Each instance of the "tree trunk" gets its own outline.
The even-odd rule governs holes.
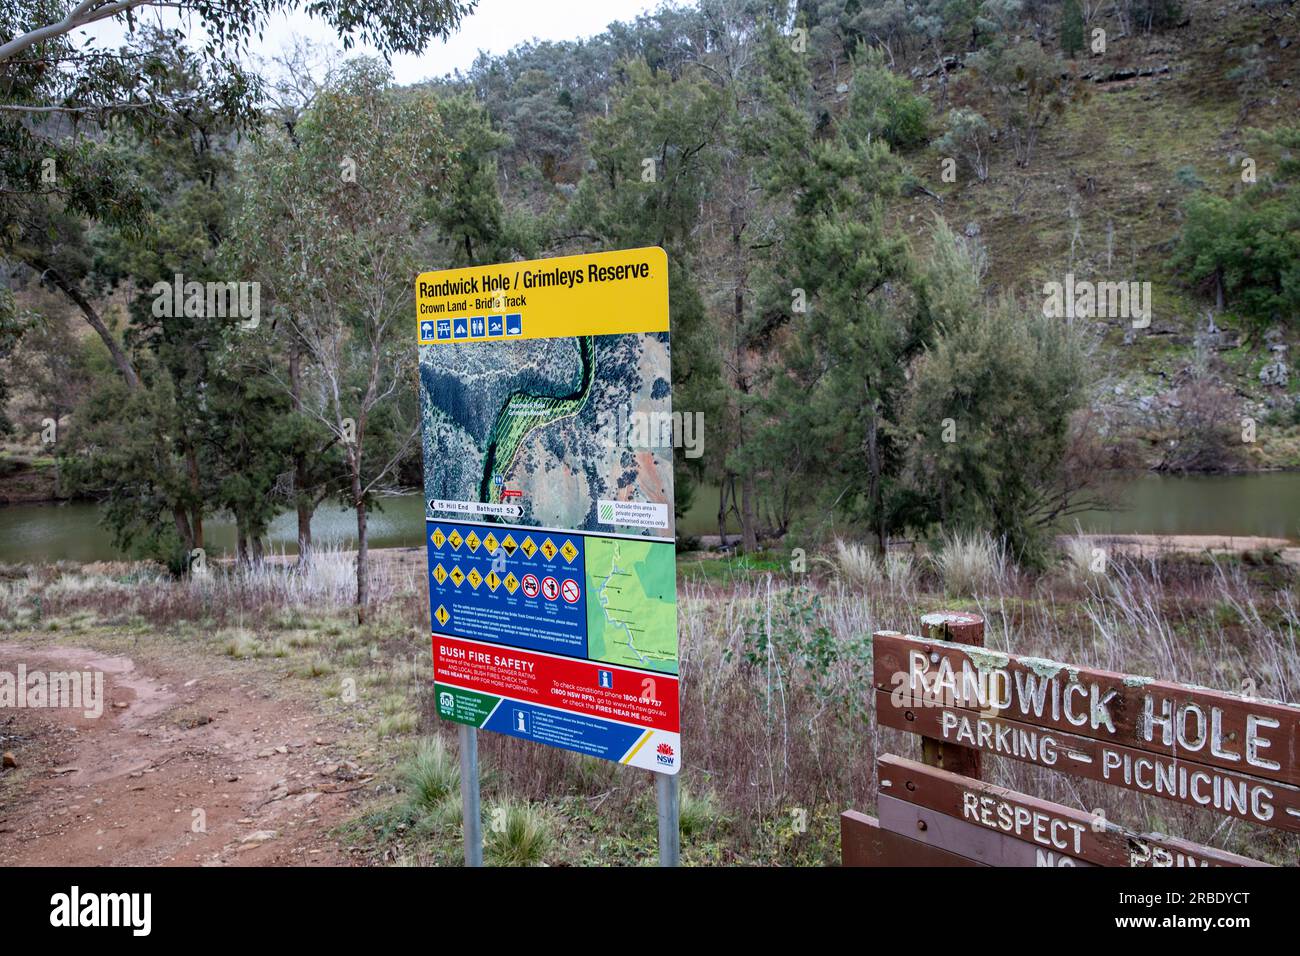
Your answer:
[[[352,477],[352,487],[357,519],[357,614],[358,624],[366,623],[369,601],[367,508],[362,494],[361,477],[358,469],[354,469]]]
[[[887,537],[883,506],[883,488],[879,447],[879,432],[877,411],[873,402],[867,429],[866,448],[869,479],[868,496],[872,523],[876,532],[878,553],[883,555],[887,548]]]
[[[312,538],[311,526],[312,510],[309,504],[300,497],[297,506],[297,521],[298,567],[303,568],[308,566],[311,560]]]
[[[204,548],[203,512],[201,486],[196,452],[187,436],[185,453],[189,486],[192,497],[191,512],[191,525],[193,530],[194,546],[200,548]]]
[[[752,474],[747,473],[742,478],[742,524],[743,548],[748,553],[756,552],[758,548],[756,529],[757,519],[755,504],[755,484]]]
[[[38,256],[27,259],[28,265],[37,270],[42,277],[53,284],[77,305],[89,324],[105,344],[114,365],[122,375],[129,388],[134,391],[140,387],[140,381],[126,354],[91,304],[74,284],[65,278],[44,259]]]
[[[178,505],[173,507],[173,514],[174,522],[182,543],[185,548],[187,557],[193,551],[195,546],[188,516],[183,508]]]
[[[727,498],[728,486],[732,479],[730,475],[728,474],[723,476],[719,489],[718,525],[720,542],[719,543],[720,547],[725,546],[726,542],[726,533],[725,529],[727,510]]]
[[[312,544],[311,519],[314,510],[308,486],[308,472],[306,451],[298,450],[293,455],[294,473],[294,493],[296,502],[297,526],[298,566],[304,568],[310,564]],[[293,409],[297,414],[302,412],[301,387],[301,352],[296,339],[289,349],[289,366],[290,392]]]

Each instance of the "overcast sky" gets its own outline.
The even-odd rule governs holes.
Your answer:
[[[659,0],[480,0],[475,11],[463,21],[461,29],[446,42],[433,41],[422,56],[394,56],[393,69],[398,82],[406,84],[469,68],[480,49],[497,55],[529,39],[570,40],[600,34],[610,22],[632,20],[640,14],[660,7]],[[337,44],[337,37],[327,25],[300,12],[270,19],[262,41],[252,41],[252,54],[267,61],[291,45],[295,35],[319,44]],[[126,33],[124,27],[115,23],[97,25],[88,32],[102,42],[115,43]],[[154,18],[170,26],[179,21],[172,11],[147,11],[139,19]]]

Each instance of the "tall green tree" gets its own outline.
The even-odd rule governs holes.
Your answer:
[[[1064,0],[1061,7],[1060,34],[1060,40],[1062,51],[1069,57],[1074,58],[1084,47],[1084,22],[1082,10],[1077,0]]]
[[[255,262],[279,322],[287,322],[303,358],[293,390],[296,406],[327,432],[343,461],[342,500],[355,511],[357,532],[357,614],[364,622],[370,609],[368,514],[418,436],[419,424],[413,401],[403,401],[415,371],[413,276],[429,265],[421,235],[432,226],[434,208],[445,194],[454,165],[452,140],[439,122],[436,95],[428,91],[405,93],[395,89],[388,69],[373,60],[358,59],[347,62],[322,90],[295,128],[293,140],[283,130],[268,130],[257,140],[241,172],[242,202],[235,231],[246,262]]]
[[[217,497],[224,470],[245,466],[223,460],[228,447],[220,438],[221,412],[212,401],[222,385],[217,359],[236,345],[238,316],[210,307],[205,293],[192,300],[185,293],[190,286],[234,280],[222,270],[219,250],[228,230],[232,143],[237,128],[220,109],[200,101],[177,122],[145,138],[126,126],[111,133],[105,147],[115,150],[145,199],[141,222],[98,226],[83,233],[94,255],[85,271],[100,291],[119,287],[127,297],[130,322],[122,343],[126,367],[117,366],[136,415],[158,416],[138,430],[125,430],[95,415],[76,418],[67,452],[76,456],[69,471],[81,491],[108,496],[108,519],[121,544],[140,542],[187,554],[205,547],[205,517],[229,503]],[[167,85],[179,92],[199,86],[200,59],[182,47],[163,52]],[[122,466],[123,455],[134,455],[159,472],[149,483],[153,493],[133,495],[133,486],[140,478],[135,468]],[[266,521],[253,528],[239,524],[240,541],[262,535]],[[175,539],[146,530],[166,519],[175,531]],[[104,396],[117,394],[116,383],[100,383]],[[155,446],[121,445],[125,436]],[[169,553],[160,555],[177,564],[181,558]],[[235,507],[237,521],[249,509]]]
[[[723,99],[715,85],[696,75],[684,74],[679,79],[638,59],[624,65],[624,78],[611,102],[609,114],[593,121],[590,136],[591,167],[580,181],[568,211],[569,231],[595,248],[612,249],[651,245],[664,247],[669,259],[674,406],[683,411],[704,413],[708,421],[716,405],[717,377],[716,354],[695,278],[699,215],[717,166],[716,145],[723,120]],[[675,488],[679,513],[690,496],[693,476],[684,457],[675,457]]]
[[[761,156],[760,181],[768,197],[781,205],[763,256],[767,276],[755,333],[779,340],[779,357],[762,400],[768,422],[746,451],[751,461],[781,462],[782,469],[795,465],[826,506],[833,506],[870,526],[882,548],[904,508],[896,478],[901,454],[895,427],[907,363],[928,342],[928,315],[909,306],[902,294],[910,271],[905,242],[889,233],[884,221],[884,201],[896,195],[902,172],[887,143],[871,135],[872,116],[851,111],[828,130],[812,105],[811,78],[801,57],[772,29],[763,45],[765,120],[751,131]]]
[[[129,351],[97,309],[95,279],[82,232],[86,221],[138,228],[146,217],[148,188],[104,141],[107,133],[127,130],[147,138],[183,125],[194,111],[214,113],[240,129],[256,124],[263,91],[258,77],[241,67],[238,55],[279,14],[302,9],[332,27],[347,49],[360,41],[384,54],[421,52],[433,38],[448,36],[474,7],[474,0],[328,0],[306,4],[287,0],[0,0],[0,252],[27,264],[40,279],[69,298],[103,342],[129,389],[141,386]],[[163,29],[139,18],[155,8],[182,12],[187,27],[201,26],[207,42],[190,51],[185,28]],[[84,44],[85,30],[106,21],[123,25],[127,39],[117,48]],[[185,85],[175,83],[174,61],[180,51],[196,62]]]

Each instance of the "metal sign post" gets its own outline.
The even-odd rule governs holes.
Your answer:
[[[481,806],[477,748],[477,729],[461,723],[458,727],[459,741],[461,788],[463,811],[464,860],[466,866],[481,867],[483,859]]]
[[[654,772],[658,815],[659,860],[662,867],[674,867],[680,865],[679,786],[677,775]]]

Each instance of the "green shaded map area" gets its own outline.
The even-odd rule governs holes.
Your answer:
[[[595,537],[586,537],[584,541],[589,659],[671,673],[678,672],[674,545],[670,543]]]

